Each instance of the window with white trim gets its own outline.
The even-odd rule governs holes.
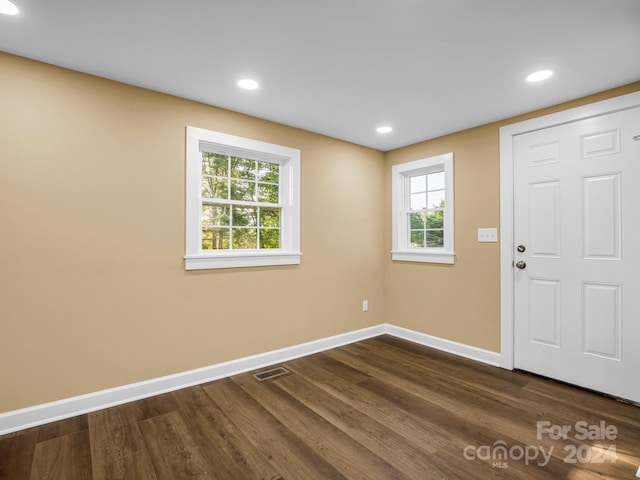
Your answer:
[[[392,260],[403,261],[441,263],[453,264],[455,259],[454,244],[453,152],[392,166],[392,219],[393,225]]]
[[[186,162],[186,243],[185,266],[186,270],[300,264],[299,220],[300,150],[193,127],[187,127]]]

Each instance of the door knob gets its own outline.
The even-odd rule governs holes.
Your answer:
[[[519,261],[515,263],[516,268],[520,269],[524,269],[526,267],[526,263],[523,261]]]
[[[519,245],[517,246],[517,250],[520,254],[521,253],[525,252],[526,248],[524,245]]]

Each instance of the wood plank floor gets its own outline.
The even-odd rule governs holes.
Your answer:
[[[0,480],[81,479],[110,480],[253,479],[279,480],[328,479],[386,480],[391,479],[635,479],[640,463],[640,408],[599,395],[531,375],[494,368],[388,336],[381,336],[282,364],[292,373],[260,383],[248,373],[0,437]],[[553,438],[556,427],[565,426],[565,438]],[[545,422],[550,431],[538,431],[537,422]]]

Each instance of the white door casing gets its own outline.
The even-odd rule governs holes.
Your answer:
[[[640,383],[636,379],[640,363],[640,284],[635,268],[640,268],[640,224],[637,209],[640,205],[640,143],[632,138],[640,133],[640,92],[501,128],[501,358],[503,367],[523,369],[640,402]],[[523,271],[513,267],[513,262],[526,261]],[[520,254],[515,247],[521,243],[526,251]]]

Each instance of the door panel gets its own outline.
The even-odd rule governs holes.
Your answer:
[[[615,129],[607,132],[588,133],[581,136],[582,144],[582,158],[587,158],[618,153],[620,152],[620,129]]]
[[[608,359],[621,360],[621,346],[622,342],[621,335],[621,286],[590,283],[583,283],[583,307],[582,311],[583,339],[583,353],[598,356]]]
[[[529,185],[529,220],[530,224],[529,233],[529,243],[531,251],[531,255],[541,257],[560,257],[560,185],[558,181],[550,181],[552,182],[533,183]]]
[[[556,347],[560,347],[560,282],[556,280],[529,278],[529,338],[530,342],[534,342]]]
[[[583,178],[583,231],[584,254],[585,258],[597,259],[604,258],[620,260],[621,232],[620,201],[620,194],[621,174],[617,173],[610,175],[602,175]]]
[[[514,251],[514,313],[514,367],[523,369],[635,401],[640,402],[640,254],[640,144],[632,138],[640,133],[640,108],[634,108],[518,135],[513,138],[515,187],[514,217],[514,244],[526,246],[524,252]]]

